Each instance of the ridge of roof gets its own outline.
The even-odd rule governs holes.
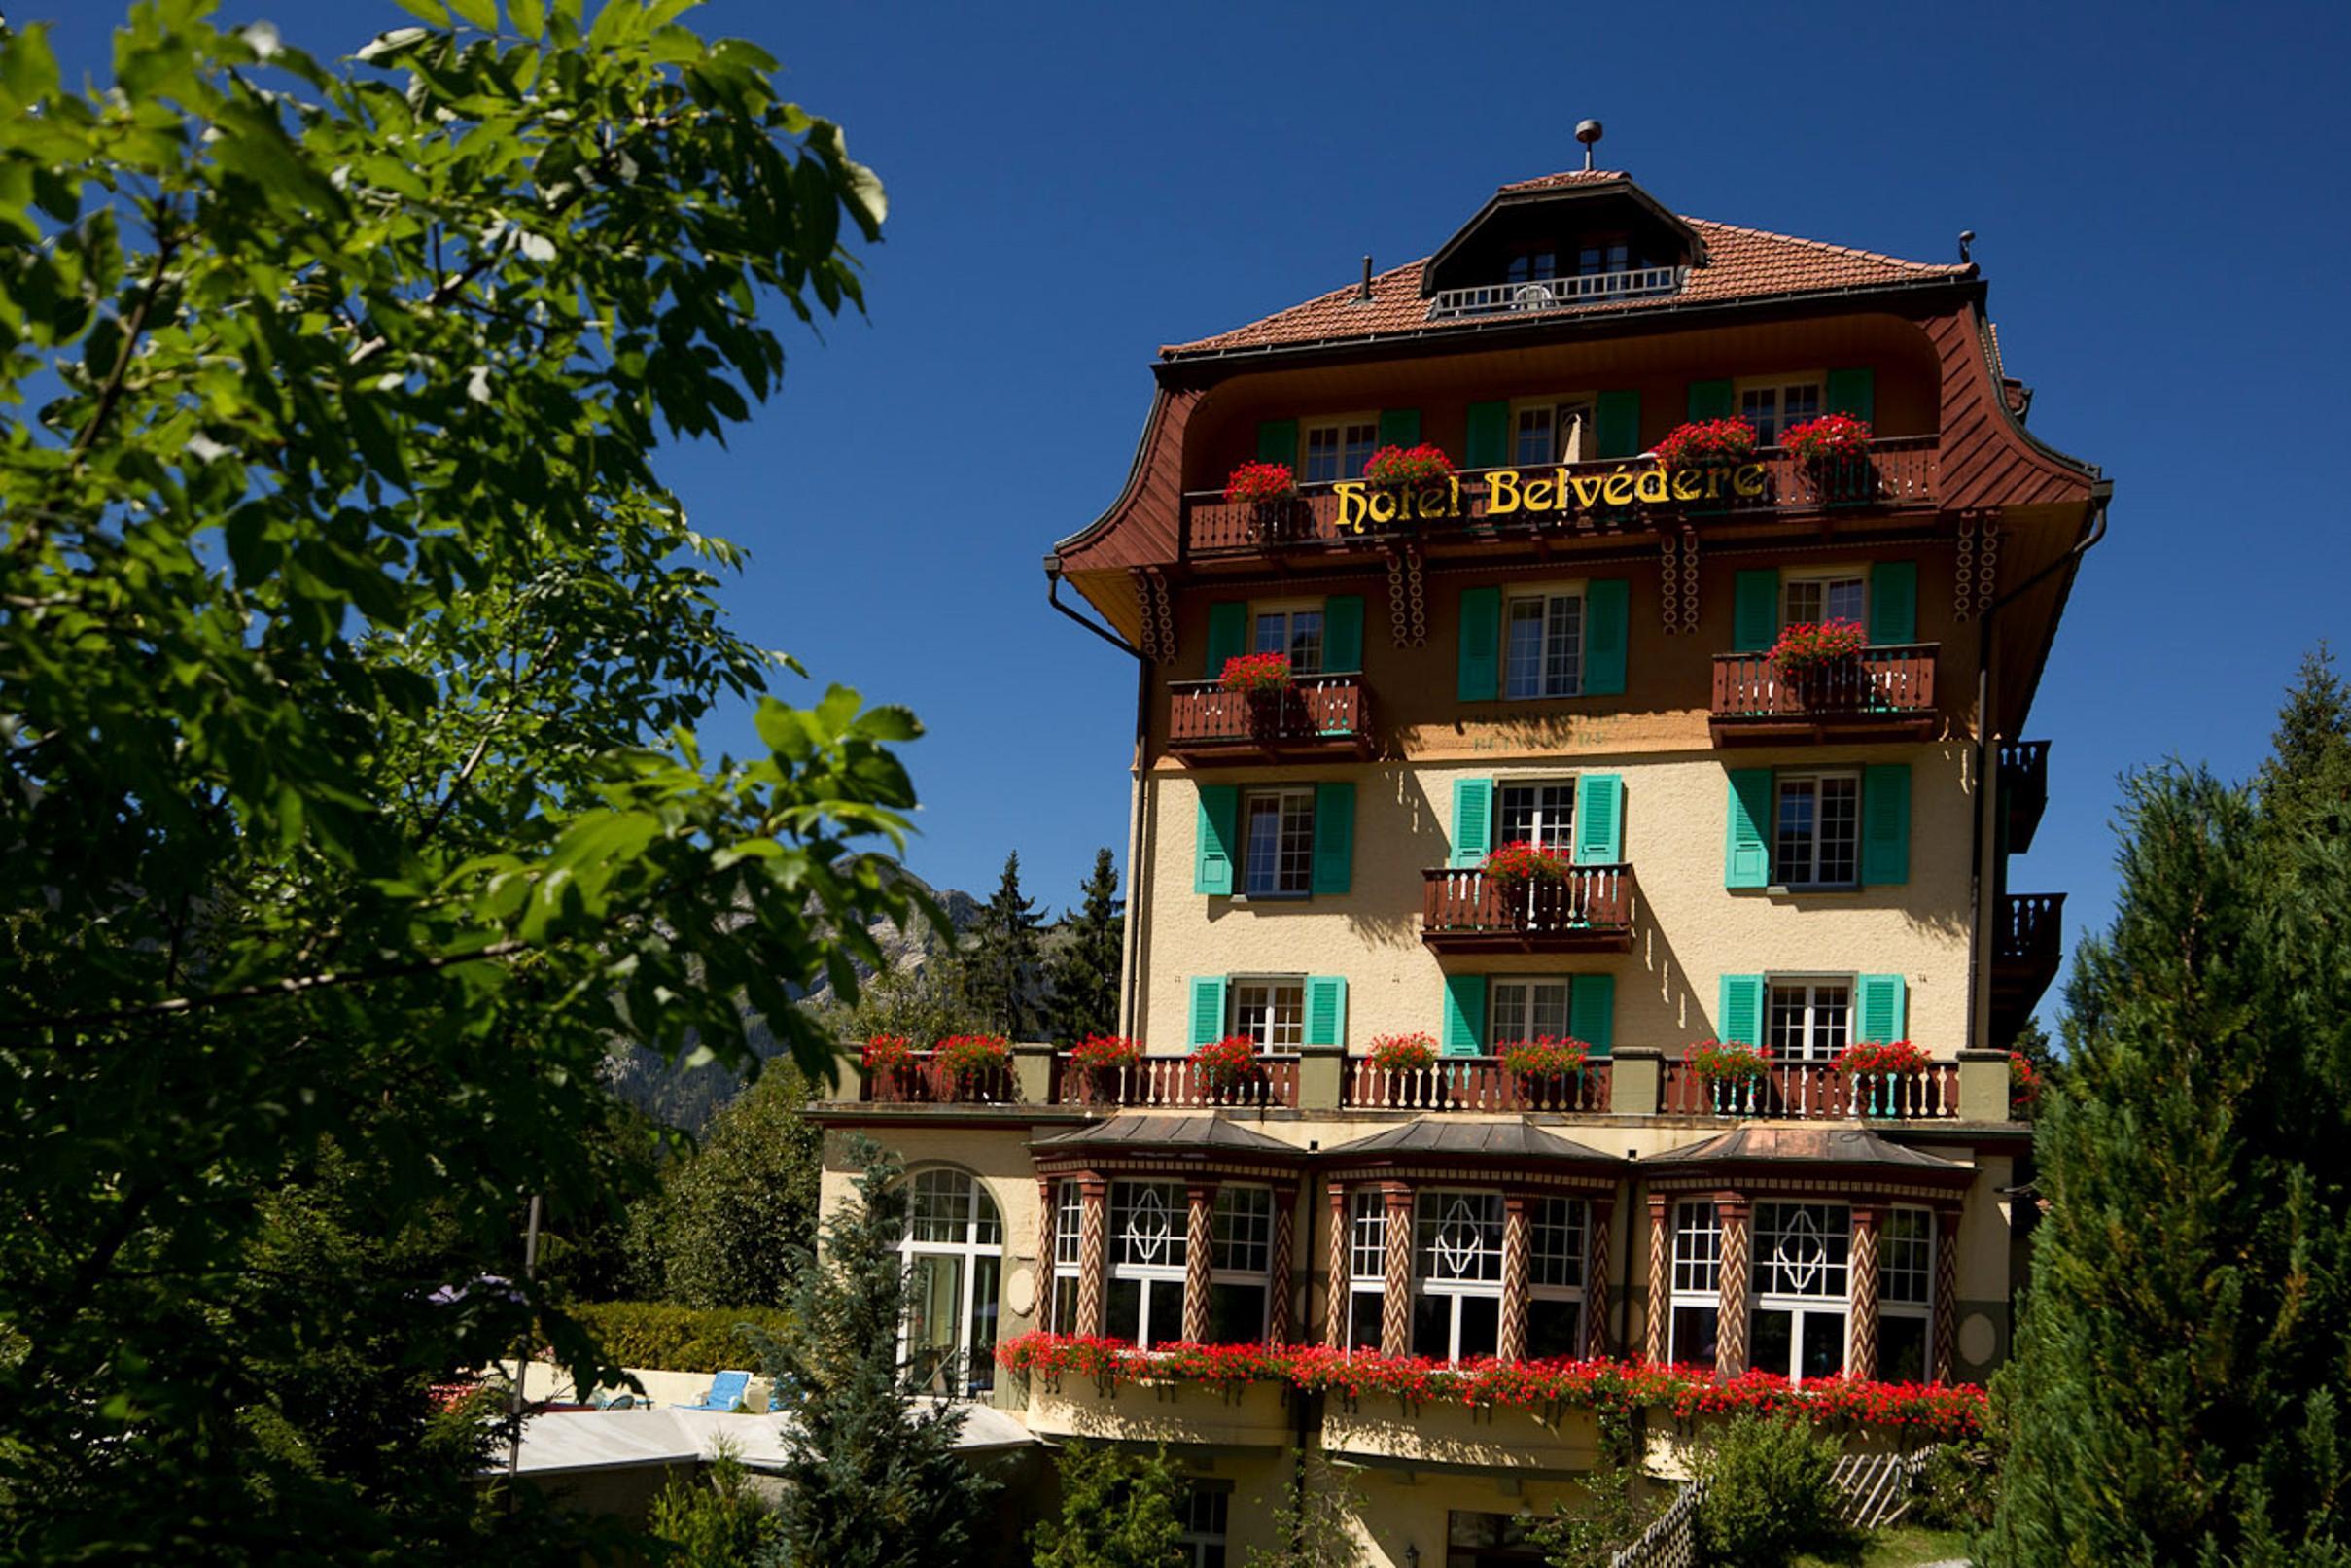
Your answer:
[[[1523,180],[1506,182],[1497,187],[1495,194],[1512,193],[1526,191],[1553,189],[1582,184],[1597,184],[1632,180],[1630,172],[1625,170],[1574,169],[1565,170]]]

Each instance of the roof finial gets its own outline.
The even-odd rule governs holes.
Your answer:
[[[1594,147],[1603,134],[1602,122],[1596,119],[1588,119],[1579,122],[1575,131],[1575,139],[1584,146],[1584,172],[1592,172],[1595,168]]]
[[[1958,237],[1960,261],[1963,264],[1971,262],[1970,247],[1977,237],[1974,229],[1962,230]]]

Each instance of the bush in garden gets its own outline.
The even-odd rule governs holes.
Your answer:
[[[1840,1514],[1841,1495],[1833,1478],[1840,1445],[1800,1416],[1741,1414],[1734,1418],[1699,1456],[1699,1473],[1708,1481],[1708,1489],[1698,1511],[1698,1532],[1703,1559],[1737,1568],[1783,1568],[1800,1551],[1839,1549],[1850,1539]]]

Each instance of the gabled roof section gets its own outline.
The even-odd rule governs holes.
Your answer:
[[[1225,1119],[1211,1115],[1183,1116],[1117,1115],[1069,1132],[1035,1140],[1030,1146],[1037,1151],[1056,1152],[1088,1148],[1137,1148],[1212,1150],[1242,1154],[1296,1156],[1300,1151],[1289,1144]]]
[[[1377,1156],[1447,1155],[1616,1163],[1612,1157],[1522,1121],[1498,1122],[1449,1122],[1431,1118],[1419,1118],[1323,1151],[1324,1161]]]
[[[1805,1126],[1743,1126],[1694,1144],[1677,1147],[1643,1163],[1646,1167],[1754,1164],[1801,1165],[1813,1164],[1872,1167],[1912,1176],[1973,1179],[1970,1167],[1890,1142],[1868,1129]]]
[[[1623,171],[1576,170],[1502,185],[1485,205],[1422,264],[1421,291],[1424,296],[1436,292],[1438,275],[1450,260],[1502,210],[1538,205],[1550,206],[1600,198],[1628,199],[1683,241],[1689,262],[1696,265],[1704,261],[1704,241],[1685,220],[1667,210]]]

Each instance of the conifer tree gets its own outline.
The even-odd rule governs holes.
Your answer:
[[[2255,781],[2266,819],[2288,832],[2303,825],[2342,832],[2346,802],[2351,802],[2351,691],[2335,674],[2331,649],[2322,641],[2304,659],[2280,714],[2272,756]]]
[[[1058,1467],[1062,1497],[1059,1518],[1038,1524],[1032,1533],[1034,1568],[1178,1568],[1187,1561],[1181,1540],[1182,1524],[1177,1511],[1185,1495],[1184,1483],[1161,1451],[1147,1456],[1129,1454],[1113,1447],[1072,1443],[1064,1447]]]
[[[1051,1033],[1058,1042],[1069,1046],[1091,1035],[1111,1033],[1117,1027],[1124,921],[1112,850],[1099,848],[1093,870],[1081,889],[1082,906],[1065,924],[1064,943],[1049,964]]]
[[[976,918],[970,942],[961,957],[968,1001],[989,1028],[1019,1040],[1027,1035],[1035,1015],[1032,998],[1039,958],[1035,903],[1021,892],[1017,851],[1008,854],[998,889]]]

